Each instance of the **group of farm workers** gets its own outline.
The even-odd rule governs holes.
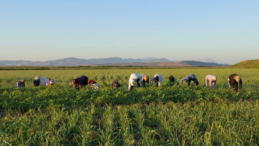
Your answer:
[[[99,84],[97,83],[93,80],[89,80],[89,83],[88,81],[88,77],[87,77],[83,75],[75,79],[74,78],[70,84],[77,89],[84,87],[89,84],[90,84],[92,89],[97,90],[101,89],[100,88]],[[55,84],[57,83],[53,80],[55,79],[48,79],[40,76],[36,76],[35,78],[34,76],[33,82],[35,87],[38,86],[42,85],[46,86],[50,86],[51,87]],[[21,80],[17,82],[16,87],[17,88],[25,88],[25,80],[23,77]]]
[[[89,83],[88,81],[88,77],[84,75],[82,75],[72,80],[70,84],[71,85],[77,89],[83,88],[89,84],[90,84],[91,88],[95,90],[99,90],[100,86],[97,82],[93,80],[89,80]],[[136,73],[132,73],[130,76],[128,90],[132,90],[135,82],[137,83],[137,87],[140,87],[140,85],[145,88],[146,84],[149,84],[149,76],[145,74],[141,74],[139,75]],[[229,88],[233,88],[237,91],[240,91],[242,87],[242,80],[240,76],[236,74],[231,74],[228,79]],[[40,76],[36,76],[33,80],[34,86],[44,85],[47,86],[52,86],[57,83],[52,79],[48,79]],[[194,74],[188,74],[188,75],[181,79],[180,85],[182,85],[184,81],[186,82],[189,87],[192,80],[194,82],[192,85],[197,84],[195,85],[199,85],[199,81],[198,80]],[[206,87],[210,86],[212,88],[216,87],[215,86],[217,81],[217,77],[214,75],[207,75],[205,78],[205,85]],[[150,85],[154,82],[156,86],[161,86],[162,80],[163,79],[161,74],[156,74],[152,77]],[[168,86],[172,86],[179,83],[175,77],[171,75],[169,78],[168,82],[165,84]],[[16,87],[19,88],[25,88],[25,80],[23,77],[19,82],[18,80]],[[119,88],[120,86],[118,80],[114,80],[113,84],[112,82],[112,87],[115,88]]]
[[[134,73],[130,75],[128,90],[132,90],[134,86],[134,83],[137,82],[139,88],[140,84],[141,85],[144,87],[146,86],[144,85],[149,83],[149,76],[145,75],[147,74],[142,74],[138,75],[137,73]],[[240,76],[236,74],[231,74],[228,79],[229,88],[235,88],[236,91],[240,91],[242,87],[242,80]],[[182,85],[184,81],[186,82],[189,87],[192,80],[194,83],[191,85],[197,84],[195,85],[199,85],[199,84],[198,80],[194,74],[188,74],[188,75],[181,79],[181,83],[180,84]],[[217,78],[215,75],[207,75],[205,78],[205,85],[206,87],[211,86],[209,87],[214,88],[216,84]],[[151,80],[151,85],[154,80],[156,86],[161,86],[162,80],[162,75],[160,74],[155,74]],[[168,80],[167,85],[171,86],[175,84],[179,84],[176,78],[175,79],[172,75],[169,78],[169,82]]]

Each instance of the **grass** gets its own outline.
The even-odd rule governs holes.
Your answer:
[[[259,145],[258,133],[259,127],[259,112],[258,89],[259,85],[258,70],[254,69],[247,70],[243,69],[169,69],[119,70],[58,70],[60,71],[48,70],[0,71],[0,145],[118,145]],[[157,73],[163,74],[163,86],[157,88],[151,85],[146,88],[134,88],[133,91],[127,91],[128,79],[132,72],[147,73],[150,77]],[[69,80],[83,74],[97,81],[101,86],[101,91],[92,91],[90,87],[77,91],[69,86]],[[181,86],[170,87],[164,85],[170,75],[174,75],[178,80],[189,73],[194,73],[197,77],[201,84],[193,87]],[[228,89],[227,80],[228,76],[233,73],[237,73],[242,77],[244,85],[242,91],[238,92]],[[33,77],[37,75],[56,79],[58,84],[52,88],[46,87],[33,87],[32,81]],[[216,89],[204,88],[204,77],[208,74],[215,74],[218,78]],[[26,80],[26,89],[15,89],[15,83],[23,76]],[[110,85],[114,79],[118,79],[122,86],[120,89],[113,89]]]

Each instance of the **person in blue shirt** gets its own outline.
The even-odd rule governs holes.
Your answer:
[[[199,85],[199,83],[197,79],[194,74],[188,74],[187,76],[182,79],[181,80],[181,86],[184,80],[188,85],[189,86],[190,86],[190,82],[193,81],[195,81],[193,82],[197,85]],[[192,85],[194,85],[193,83]]]
[[[25,88],[25,79],[23,77],[21,80],[17,82],[16,87],[17,88]]]

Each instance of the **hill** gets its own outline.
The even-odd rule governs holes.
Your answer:
[[[259,68],[259,59],[255,59],[257,60],[246,60],[242,62],[238,63],[234,65],[233,66],[233,67],[248,68]]]

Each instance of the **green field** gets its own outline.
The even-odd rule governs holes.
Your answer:
[[[18,70],[0,71],[0,145],[108,145],[106,146],[115,145],[259,145],[259,90],[259,82],[258,69],[208,69],[210,68],[198,69],[193,68],[191,69],[119,69],[85,70]],[[135,88],[131,91],[127,91],[129,75],[135,72],[139,74],[145,73],[151,77],[159,72],[163,77],[163,82],[161,87],[155,87],[151,84],[145,88]],[[81,75],[85,75],[99,83],[101,87],[100,91],[94,91],[87,87],[78,91],[69,86],[70,80]],[[178,81],[190,73],[195,74],[201,85],[192,87],[182,86],[169,87],[165,85],[170,75],[176,77]],[[228,88],[228,76],[234,73],[239,74],[243,81],[243,87],[240,93]],[[59,83],[53,87],[34,87],[32,81],[34,76],[41,76],[54,79]],[[212,74],[218,77],[216,89],[205,88],[205,83],[204,79],[207,74]],[[15,84],[22,77],[26,79],[26,89],[16,89]],[[122,87],[118,89],[113,89],[111,85],[114,79],[118,79]]]

